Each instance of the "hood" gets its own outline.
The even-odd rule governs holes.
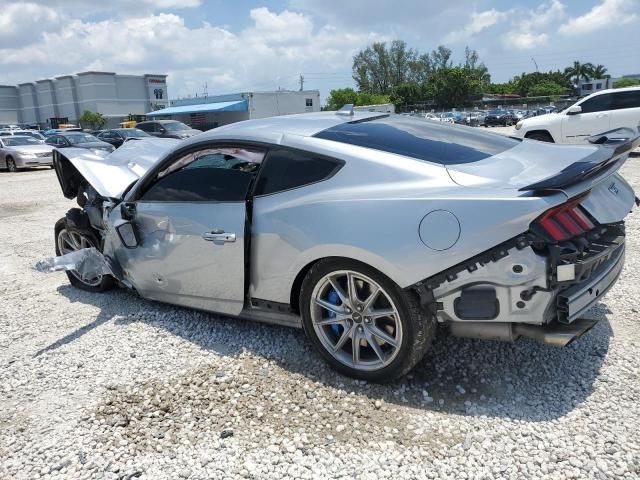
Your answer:
[[[126,142],[114,152],[105,156],[95,154],[84,148],[76,148],[72,147],[56,150],[57,155],[69,161],[85,179],[101,196],[111,198],[120,198],[125,189],[139,178],[176,145],[180,143],[180,140],[150,137],[133,142]],[[65,196],[73,198],[77,195],[77,187],[66,189],[64,179],[60,179]],[[55,162],[62,163],[63,167],[55,166],[59,177],[65,177],[64,166],[64,162]]]
[[[521,121],[523,127],[537,126],[540,125],[548,126],[550,122],[552,122],[560,117],[558,113],[550,113],[527,118],[522,120]]]
[[[173,137],[184,138],[188,138],[198,134],[202,133],[202,131],[195,129],[191,129],[189,130],[182,130],[171,132],[172,131],[167,132],[167,134]]]
[[[22,153],[34,153],[32,154],[39,153],[50,152],[54,149],[52,146],[45,144],[38,145],[27,145],[13,146],[5,147],[6,149],[10,149]]]
[[[525,139],[516,146],[493,156],[471,163],[448,165],[447,169],[453,181],[462,186],[481,188],[520,189],[557,175],[569,167],[580,162],[595,162],[607,160],[614,155],[613,149],[596,145],[559,145]]]

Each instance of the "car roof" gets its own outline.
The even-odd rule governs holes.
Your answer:
[[[333,111],[331,112],[318,112],[271,117],[260,119],[247,120],[222,126],[191,137],[184,143],[198,143],[209,139],[228,138],[242,138],[273,143],[278,136],[291,135],[310,137],[322,131],[340,124],[352,122],[359,122],[377,118],[389,116],[390,115],[378,112],[362,112],[354,111],[352,115],[342,114]]]
[[[614,93],[630,91],[636,91],[640,90],[640,86],[631,86],[629,87],[617,88],[613,88],[601,90],[592,93],[580,99],[582,100],[591,97],[593,97],[604,94],[609,93]]]

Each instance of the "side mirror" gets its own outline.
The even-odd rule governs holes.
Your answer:
[[[117,220],[114,226],[119,237],[121,241],[126,248],[131,249],[136,248],[139,244],[139,240],[137,231],[135,227],[131,222],[124,220]]]
[[[579,114],[583,111],[582,110],[581,106],[577,105],[576,105],[569,107],[567,111],[567,115],[574,115]]]
[[[161,134],[163,134],[167,132],[168,131],[164,128],[160,128],[159,130]]]

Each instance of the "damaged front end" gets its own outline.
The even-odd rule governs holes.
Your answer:
[[[79,208],[72,208],[57,222],[55,231],[57,256],[41,260],[35,266],[36,270],[44,272],[66,271],[72,283],[79,287],[94,290],[103,283],[95,280],[106,277],[123,285],[128,286],[114,252],[120,243],[128,248],[136,247],[138,239],[131,223],[124,219],[113,220],[112,213],[120,204],[128,189],[179,141],[155,138],[126,143],[114,153],[103,157],[83,149],[71,148],[53,151],[53,161],[56,174],[64,196],[70,199],[76,199]]]
[[[37,262],[34,267],[36,271],[47,273],[62,271],[74,271],[82,280],[90,280],[103,275],[113,275],[114,271],[111,266],[109,260],[100,252],[95,247],[91,247],[73,251],[69,253],[59,256],[46,258]]]

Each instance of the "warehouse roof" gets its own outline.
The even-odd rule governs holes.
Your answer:
[[[248,111],[248,104],[247,100],[238,100],[236,101],[209,103],[191,105],[175,106],[162,109],[147,113],[146,116],[150,117],[159,116],[181,114],[196,113],[232,111],[239,112],[244,112]]]

